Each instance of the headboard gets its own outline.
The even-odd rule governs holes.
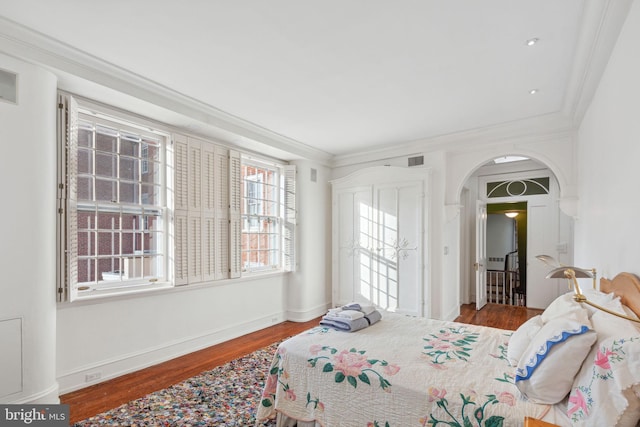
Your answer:
[[[607,293],[613,293],[621,298],[621,303],[629,307],[640,318],[640,278],[631,273],[622,272],[617,275],[611,280],[603,278],[600,279],[600,291]]]

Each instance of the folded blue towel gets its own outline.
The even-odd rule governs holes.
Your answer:
[[[365,315],[365,320],[366,318],[369,322],[369,325],[372,325],[377,322],[381,320],[382,316],[380,312],[376,310],[375,310],[369,314]]]
[[[324,316],[320,322],[320,325],[330,327],[342,331],[353,332],[367,327],[379,321],[382,317],[381,313],[376,310],[375,311],[361,318],[355,319],[351,319],[328,315]]]
[[[358,319],[352,320],[345,318],[340,318],[332,317],[328,318],[326,316],[320,321],[320,325],[331,327],[338,330],[343,331],[352,332],[368,327],[369,323],[367,319],[363,317]]]

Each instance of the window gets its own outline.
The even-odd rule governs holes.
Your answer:
[[[241,218],[242,227],[241,248],[242,254],[241,259],[243,272],[254,272],[280,269],[291,270],[293,265],[293,240],[295,221],[295,169],[291,166],[272,165],[249,158],[243,156],[241,170],[242,191]]]
[[[66,105],[65,125],[66,133],[60,157],[64,167],[60,168],[61,195],[61,242],[67,255],[61,260],[62,266],[60,293],[67,291],[70,300],[133,289],[161,287],[169,284],[167,264],[168,252],[166,177],[166,135],[118,118],[93,113],[76,105],[72,98],[63,97],[61,105]]]
[[[294,268],[295,202],[295,168],[244,157],[237,151],[210,141],[172,132],[168,127],[82,100],[79,105],[72,96],[60,95],[58,169],[58,292],[60,301],[71,301],[138,291],[210,283],[214,281],[239,278],[245,272],[290,271]]]

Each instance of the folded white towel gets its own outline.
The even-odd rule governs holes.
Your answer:
[[[361,318],[362,318],[366,315],[363,312],[354,310],[343,310],[333,315],[341,318],[345,318],[353,320]]]
[[[348,304],[341,307],[342,310],[355,310],[363,312],[366,315],[370,314],[376,310],[376,309],[375,305],[357,303],[353,302],[353,303]]]
[[[361,306],[360,311],[364,313],[366,315],[368,315],[372,313],[376,310],[376,307],[373,305],[362,305],[361,303]]]

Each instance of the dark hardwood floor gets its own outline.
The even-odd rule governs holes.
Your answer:
[[[280,340],[318,325],[319,318],[303,323],[285,322],[166,362],[60,396],[61,403],[70,405],[70,422],[74,423],[113,408],[150,393],[180,382],[197,374],[223,364]],[[543,311],[519,307],[489,304],[479,311],[475,311],[475,304],[461,305],[461,315],[455,320],[460,322],[514,330],[528,319]]]

